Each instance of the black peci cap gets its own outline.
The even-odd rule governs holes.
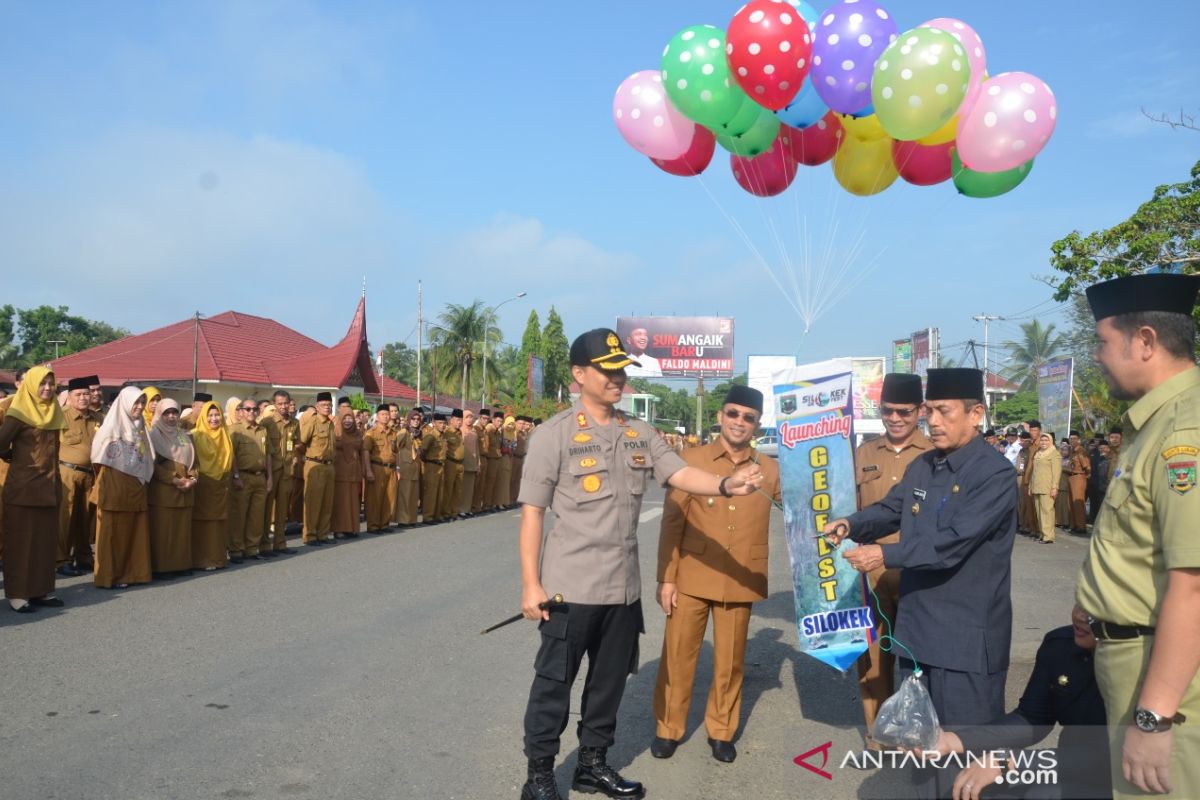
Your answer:
[[[458,408],[452,410],[450,417],[460,419],[464,417],[464,413],[462,409]]]
[[[923,401],[921,380],[920,375],[900,373],[888,373],[884,377],[881,393],[881,402],[920,405]]]
[[[320,402],[324,401],[328,402],[332,402],[332,396],[331,392],[319,392],[316,397],[316,402]]]
[[[1032,439],[1032,435],[1026,430],[1022,430],[1019,434],[1019,439],[1026,440]]]
[[[446,421],[447,418],[445,414],[441,413],[436,413],[432,416],[434,421]]]
[[[747,386],[734,384],[728,391],[722,404],[733,404],[754,409],[761,414],[763,410],[763,395],[761,391]]]
[[[213,396],[210,393],[198,392],[194,394],[193,403],[199,403],[210,402],[213,400]]]
[[[593,366],[606,370],[619,370],[631,365],[640,368],[640,363],[631,358],[623,349],[620,338],[615,331],[607,328],[597,328],[582,334],[574,340],[570,348],[570,366]]]
[[[1141,312],[1161,312],[1191,315],[1196,302],[1197,293],[1200,289],[1200,275],[1189,275],[1169,273],[1150,273],[1118,278],[1093,285],[1086,289],[1086,295],[1094,317],[1097,321],[1116,315]]]
[[[90,388],[89,379],[85,377],[81,378],[73,378],[68,381],[67,388],[68,391],[81,390],[86,390]]]
[[[380,403],[377,407],[377,411],[390,411],[390,405],[387,403]]]
[[[928,370],[927,378],[926,399],[931,400],[962,399],[983,400],[983,375],[981,370],[970,368],[934,368]]]

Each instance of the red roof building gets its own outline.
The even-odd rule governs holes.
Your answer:
[[[416,401],[416,390],[375,372],[368,345],[364,294],[360,300],[345,337],[330,347],[271,319],[233,311],[198,319],[192,318],[57,359],[52,363],[56,377],[61,384],[74,377],[97,374],[103,387],[137,385],[158,387],[165,395],[190,403],[194,371],[199,390],[212,394],[220,403],[232,396],[261,398],[277,387],[289,390],[299,403],[312,402],[319,390],[347,394],[357,393],[409,405]]]

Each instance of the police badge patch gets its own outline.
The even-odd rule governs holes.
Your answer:
[[[1188,461],[1168,461],[1167,466],[1167,475],[1169,487],[1178,494],[1183,495],[1195,487],[1197,480],[1197,461],[1192,460]]]

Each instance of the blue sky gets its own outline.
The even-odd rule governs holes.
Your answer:
[[[960,17],[977,29],[987,48],[989,72],[1032,71],[1055,89],[1060,111],[1057,130],[1025,184],[1003,198],[970,201],[944,185],[922,189],[898,182],[876,198],[855,199],[836,186],[828,166],[806,169],[779,199],[756,201],[737,188],[721,150],[701,181],[665,176],[623,142],[611,120],[612,92],[629,73],[658,66],[662,48],[677,30],[696,23],[727,25],[738,4],[713,0],[591,3],[205,2],[0,3],[0,248],[5,266],[2,303],[68,305],[73,312],[141,331],[201,312],[232,309],[270,316],[328,343],[342,336],[366,276],[372,344],[415,338],[415,288],[423,280],[427,315],[452,302],[498,302],[523,290],[529,294],[500,311],[506,340],[518,341],[529,309],[559,308],[570,336],[626,313],[736,316],[738,353],[797,353],[806,361],[841,355],[884,355],[891,340],[927,326],[941,326],[944,346],[983,336],[971,314],[1053,310],[1049,289],[1033,277],[1048,274],[1049,245],[1073,229],[1088,231],[1121,221],[1160,184],[1183,180],[1200,153],[1200,134],[1152,124],[1139,111],[1200,111],[1193,37],[1200,18],[1195,3],[897,2],[888,5],[903,31],[938,15]],[[730,222],[738,222],[784,283],[806,244],[847,275],[824,293],[845,293],[805,334],[802,322]],[[1016,321],[992,325],[992,341],[1017,335]]]

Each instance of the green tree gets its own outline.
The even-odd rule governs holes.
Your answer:
[[[77,352],[127,336],[130,332],[104,323],[90,320],[69,314],[67,306],[55,307],[44,305],[36,308],[16,310],[16,334],[21,343],[21,352],[18,360],[20,366],[30,366],[51,361],[56,355],[56,341],[58,357]],[[0,344],[3,344],[3,331],[0,331]],[[6,306],[0,317],[11,307]]]
[[[569,345],[562,321],[553,305],[549,312],[546,324],[542,332],[541,353],[544,363],[544,385],[546,397],[557,397],[560,389],[566,398],[572,380],[570,372],[569,355]]]
[[[417,351],[402,342],[393,342],[385,345],[382,350],[382,370],[385,375],[395,380],[410,386],[415,386],[417,370]]]
[[[542,348],[542,334],[539,316],[535,308],[530,312],[521,342],[521,354],[526,358],[530,356],[541,358]]]
[[[527,381],[528,377],[527,362],[522,356],[520,349],[509,345],[501,345],[489,359],[489,383],[491,387],[490,396],[493,404],[511,411],[528,406]]]
[[[1149,201],[1144,203],[1126,220],[1112,227],[1085,235],[1075,230],[1052,245],[1051,265],[1064,275],[1050,280],[1056,291],[1056,300],[1064,301],[1097,281],[1157,269],[1173,271],[1195,272],[1200,259],[1200,161],[1192,167],[1190,181],[1158,186]]]
[[[993,423],[998,427],[1004,427],[1021,423],[1037,417],[1038,413],[1038,395],[1036,390],[1029,390],[1019,392],[1011,397],[995,404],[991,410]]]
[[[734,376],[731,380],[723,381],[714,386],[706,385],[703,407],[704,419],[699,422],[697,432],[702,436],[706,433],[708,428],[719,422],[719,412],[724,403],[724,398],[733,385],[747,385],[748,381],[747,373]],[[765,403],[768,398],[764,398]]]
[[[438,357],[430,360],[437,372],[439,392],[446,394],[453,392],[465,398],[470,392],[472,367],[485,346],[489,347],[500,340],[500,332],[495,323],[494,313],[484,305],[483,301],[476,299],[471,305],[466,306],[450,303],[438,318],[438,325],[431,328],[431,342],[438,349]]]
[[[1048,361],[1061,356],[1062,338],[1055,335],[1055,324],[1050,324],[1043,328],[1039,320],[1035,320],[1020,325],[1023,336],[1021,341],[1005,341],[1001,347],[1008,349],[1012,366],[1006,370],[1008,379],[1018,382],[1022,391],[1036,388],[1038,368]]]

